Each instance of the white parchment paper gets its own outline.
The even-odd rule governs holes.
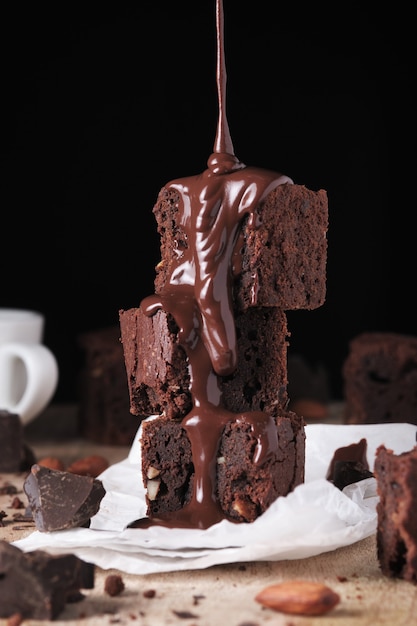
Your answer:
[[[235,524],[224,520],[206,530],[192,529],[171,529],[157,526],[146,529],[128,529],[127,524],[146,515],[145,493],[140,476],[140,428],[126,459],[110,467],[100,475],[106,491],[98,513],[92,518],[90,527],[47,533],[36,531],[24,539],[14,542],[23,551],[41,549],[54,553],[70,552],[105,569],[114,568],[133,574],[144,574],[168,571],[205,568],[216,564],[246,561],[297,559],[309,557],[354,543],[376,532],[377,517],[376,512],[377,496],[375,478],[370,478],[349,486],[341,491],[324,478],[335,449],[366,439],[369,467],[373,469],[376,448],[383,443],[397,454],[411,449],[416,443],[417,426],[408,424],[379,424],[363,426],[312,424],[306,426],[306,457],[305,482],[288,495],[277,499],[265,513],[251,524]]]

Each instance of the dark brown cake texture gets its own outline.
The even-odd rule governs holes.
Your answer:
[[[305,435],[303,418],[288,410],[287,352],[289,335],[285,311],[295,309],[315,309],[325,301],[328,212],[326,191],[313,192],[280,174],[244,165],[235,157],[225,114],[225,61],[218,57],[219,121],[213,155],[208,160],[208,170],[197,176],[171,181],[160,190],[153,210],[160,239],[161,260],[156,269],[155,294],[144,299],[138,308],[120,311],[120,324],[132,413],[142,419],[155,414],[156,418],[142,422],[142,478],[147,488],[148,520],[138,520],[139,527],[153,522],[167,525],[205,528],[225,518],[239,522],[252,522],[263,513],[278,496],[286,495],[304,480]],[[222,54],[222,2],[217,2],[218,49]]]
[[[0,617],[5,618],[17,615],[24,619],[43,620],[55,620],[65,607],[66,603],[82,600],[84,596],[80,589],[92,589],[94,585],[95,566],[86,562],[71,554],[63,555],[52,555],[40,550],[25,553],[15,546],[5,541],[0,541]]]
[[[84,355],[84,366],[80,373],[78,383],[79,412],[78,417],[79,431],[82,436],[97,443],[108,445],[131,445],[139,426],[138,420],[130,413],[130,401],[125,368],[123,349],[120,340],[120,326],[116,325],[84,333],[78,337],[78,343]]]
[[[377,448],[374,468],[379,498],[377,506],[377,548],[378,558],[381,570],[384,575],[393,578],[400,578],[417,585],[417,445],[410,450],[397,455],[391,450],[382,445]]]
[[[321,304],[325,296],[325,276],[327,208],[323,193],[308,192],[296,185],[281,185],[289,188],[283,196],[286,203],[294,201],[295,207],[300,206],[300,198],[310,206],[304,212],[316,219],[305,224],[299,211],[286,208],[285,212],[292,243],[283,243],[285,236],[281,234],[281,246],[268,232],[263,217],[258,220],[263,226],[262,237],[248,229],[243,238],[239,263],[242,268],[249,266],[251,256],[259,259],[246,274],[243,281],[237,274],[233,286],[233,308],[237,339],[237,368],[228,376],[218,377],[222,406],[232,413],[260,411],[268,413],[275,421],[280,446],[261,468],[252,462],[256,445],[250,426],[232,425],[233,417],[219,439],[216,478],[218,499],[225,515],[238,521],[254,521],[279,495],[285,495],[304,480],[304,433],[303,420],[287,410],[287,361],[288,333],[285,310],[291,308],[312,308]],[[191,444],[186,445],[187,435],[181,421],[193,407],[188,356],[179,339],[179,327],[171,313],[161,309],[150,317],[140,308],[120,312],[121,335],[124,350],[132,413],[142,419],[150,415],[163,415],[159,420],[143,424],[142,440],[143,480],[151,488],[148,492],[148,514],[153,517],[174,511],[185,506],[190,500],[193,487],[194,467],[191,457]],[[160,193],[154,209],[161,236],[161,261],[157,269],[155,288],[163,293],[172,268],[172,233],[184,240],[177,200],[173,203],[171,194],[166,194],[164,189]],[[289,249],[300,276],[306,277],[302,287],[290,276],[287,282],[281,277],[279,288],[281,308],[276,305],[275,276],[284,276],[288,262],[284,252]],[[273,261],[281,266],[273,272],[262,258],[262,251],[278,248]],[[274,211],[269,210],[269,219],[273,221],[272,233],[277,232],[281,217],[279,204]],[[270,305],[265,305],[267,294],[275,294]],[[250,234],[251,249],[244,245]],[[178,441],[177,453],[173,448],[172,441]],[[310,258],[317,259],[315,264],[308,263]],[[274,193],[275,201],[282,196]],[[168,420],[178,420],[171,425]],[[314,280],[315,271],[320,275]]]
[[[417,337],[403,334],[384,332],[366,332],[357,336],[350,342],[348,354],[343,365],[345,407],[345,421],[350,424],[399,422],[417,424]]]

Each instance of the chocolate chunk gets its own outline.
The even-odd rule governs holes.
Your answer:
[[[23,436],[23,426],[18,414],[12,413],[6,410],[0,410],[0,472],[13,473],[28,470],[35,461],[35,458],[32,449],[24,443]]]
[[[330,462],[326,478],[341,490],[346,486],[373,476],[373,473],[370,471],[367,459],[367,440],[363,437],[359,442],[350,444],[350,445],[338,448],[334,453],[333,457]]]
[[[333,479],[332,481],[335,486],[341,490],[343,490],[345,486],[358,482],[367,478],[373,477],[373,473],[368,469],[360,461],[336,461],[334,468]]]
[[[65,607],[66,603],[77,594],[81,600],[84,596],[78,592],[82,589],[90,589],[94,587],[94,580],[95,568],[94,564],[88,563],[71,554],[63,555],[52,555],[40,550],[25,553],[15,546],[5,541],[0,541],[0,617],[6,618],[19,613],[24,619],[54,620]]]
[[[34,463],[24,483],[23,487],[28,499],[29,503],[37,529],[44,532],[62,530],[76,527],[89,526],[91,517],[98,512],[101,501],[105,494],[105,490],[101,481],[90,476],[83,476],[64,471],[54,470]]]

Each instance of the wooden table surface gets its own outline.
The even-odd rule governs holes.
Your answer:
[[[377,558],[375,535],[349,546],[306,559],[269,562],[253,562],[214,566],[206,569],[143,575],[134,575],[96,567],[94,589],[83,591],[85,598],[80,602],[67,605],[54,623],[63,625],[132,624],[151,626],[179,625],[184,626],[325,626],[410,626],[417,623],[417,587],[403,580],[389,579],[381,574]],[[112,463],[125,459],[129,447],[101,446],[78,437],[74,423],[74,407],[50,407],[47,412],[26,429],[26,440],[33,450],[37,459],[52,455],[60,458],[67,464],[78,458],[92,454],[101,454]],[[264,608],[254,598],[264,587],[280,582],[295,579],[318,581],[326,584],[340,595],[340,603],[326,615],[315,617],[289,615]],[[12,518],[16,510],[10,509],[12,495],[0,495],[0,510],[7,514],[0,529],[0,538],[12,542],[22,538],[34,531],[35,527],[16,523]],[[104,592],[105,578],[114,572],[121,575],[126,586],[119,596],[110,596]],[[25,474],[0,474],[0,486],[7,482],[16,486],[20,499],[27,502],[22,487]],[[24,624],[41,625],[41,621],[25,620]],[[0,619],[0,625],[7,625],[7,619]]]

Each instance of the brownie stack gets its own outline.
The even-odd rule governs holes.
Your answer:
[[[287,364],[288,332],[285,311],[297,309],[316,309],[325,301],[328,211],[326,191],[312,192],[302,185],[278,184],[241,221],[232,257],[230,289],[236,334],[237,366],[231,374],[217,377],[222,411],[230,412],[230,418],[222,429],[218,441],[215,463],[216,473],[213,490],[224,517],[239,522],[251,522],[263,513],[278,496],[286,495],[304,480],[305,436],[303,419],[287,410]],[[162,306],[151,315],[142,307],[120,311],[121,334],[128,381],[131,413],[143,419],[156,414],[156,419],[144,421],[142,431],[142,476],[147,489],[148,514],[150,518],[167,516],[187,506],[193,495],[196,460],[184,419],[193,408],[192,381],[187,353],[180,339],[181,329],[174,316]],[[155,294],[164,294],[172,277],[179,250],[187,250],[189,237],[184,231],[180,195],[174,186],[165,186],[160,192],[153,210],[161,243],[161,260],[156,269]],[[261,460],[256,458],[259,436],[250,421],[240,418],[241,414],[250,415],[265,414],[274,426],[274,438],[279,440]]]

